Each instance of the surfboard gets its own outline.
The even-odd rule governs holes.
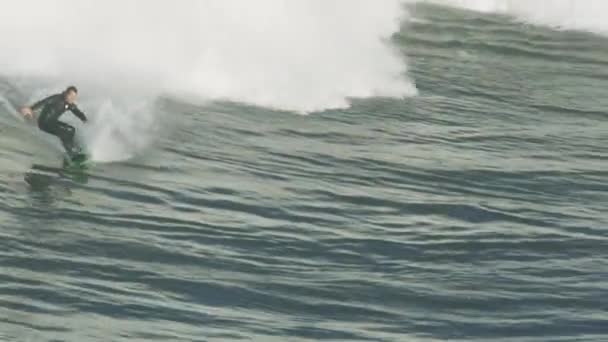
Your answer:
[[[75,168],[82,169],[91,168],[94,164],[92,159],[90,155],[84,152],[80,152],[72,155],[66,154],[64,158],[64,167],[71,168]]]

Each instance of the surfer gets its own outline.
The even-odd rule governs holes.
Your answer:
[[[42,108],[37,121],[39,128],[43,131],[56,136],[60,139],[64,147],[69,155],[75,155],[80,151],[74,144],[75,128],[72,126],[59,120],[59,118],[64,112],[69,110],[83,122],[87,121],[85,114],[76,106],[75,102],[78,92],[77,88],[73,86],[69,86],[66,90],[58,94],[52,95],[37,102],[31,106],[26,106],[21,109],[21,114],[28,119],[34,119],[34,111]]]

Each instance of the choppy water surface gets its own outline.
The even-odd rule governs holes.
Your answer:
[[[84,174],[63,171],[60,154],[36,137],[12,126],[3,108],[0,159],[0,341],[205,341],[210,340],[302,341],[327,340],[413,341],[436,340],[604,341],[608,339],[608,214],[608,152],[607,89],[608,39],[591,33],[555,30],[520,23],[506,17],[419,4],[411,9],[415,19],[394,36],[394,43],[401,49],[420,94],[407,99],[375,98],[355,100],[350,108],[303,115],[228,102],[199,106],[165,98],[158,104],[175,125],[143,154],[126,162],[100,163]]]

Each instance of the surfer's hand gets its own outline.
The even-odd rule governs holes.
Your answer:
[[[33,118],[33,113],[31,108],[29,107],[23,107],[20,111],[23,116],[29,119]]]

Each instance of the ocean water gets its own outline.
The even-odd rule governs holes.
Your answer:
[[[97,29],[81,26],[82,35],[71,36],[73,48],[54,47],[39,40],[43,28],[59,20],[34,9],[38,21],[29,24],[0,15],[0,41],[4,47],[0,62],[0,146],[0,341],[608,341],[608,315],[608,40],[603,15],[608,8],[602,1],[487,1],[379,2],[200,2],[185,1],[168,10],[162,2],[127,1],[113,23],[128,39],[123,42],[98,38],[92,47],[83,38]],[[15,118],[15,107],[66,86],[66,71],[80,87],[80,105],[93,122],[84,127],[65,114],[94,155],[95,166],[82,172],[64,169],[58,142]],[[144,41],[140,50],[125,43],[147,31],[142,28],[159,13],[180,16],[188,25],[174,28],[176,33],[191,30],[199,14],[212,21],[201,25],[226,29],[225,34],[181,35],[173,41]],[[73,20],[102,22],[118,3],[112,1]],[[50,52],[39,60],[24,55],[18,29],[25,38]],[[149,6],[135,23],[125,20],[142,6]],[[18,13],[27,9],[28,2],[8,5]],[[153,53],[174,43],[176,53]],[[204,16],[187,6],[207,6]],[[11,61],[8,50],[20,57]]]

